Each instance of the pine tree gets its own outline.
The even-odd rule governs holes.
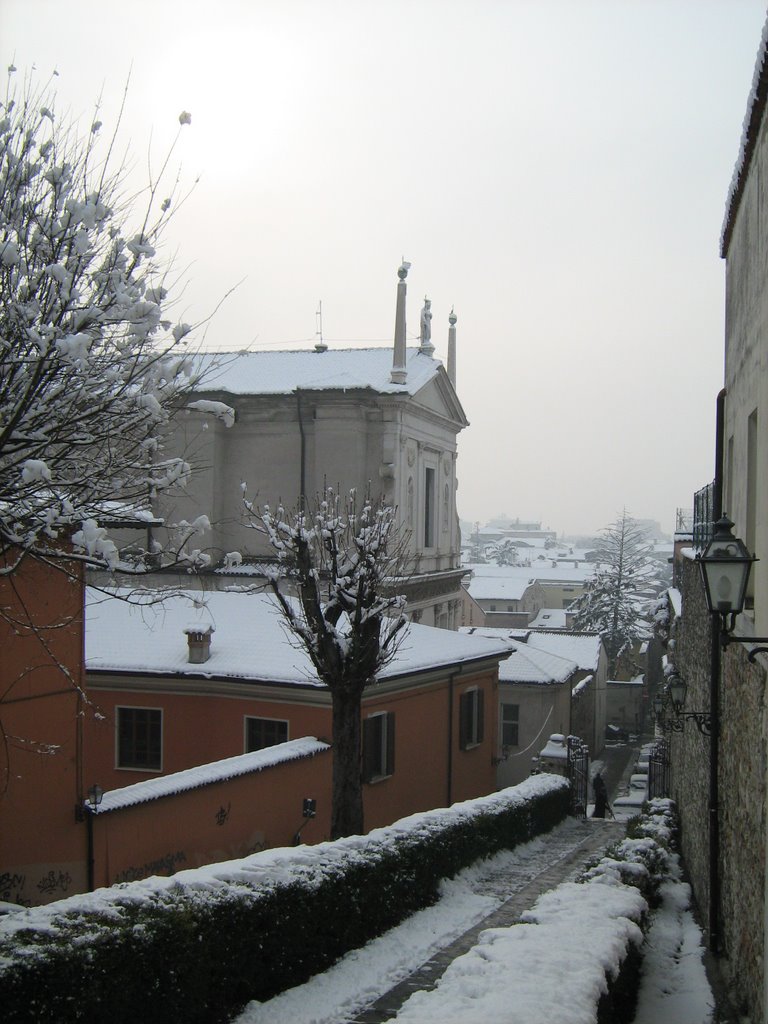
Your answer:
[[[634,643],[648,634],[648,625],[646,617],[647,592],[655,577],[654,565],[649,557],[650,547],[644,531],[625,509],[617,520],[603,530],[603,536],[597,551],[597,568],[594,576],[588,583],[584,593],[574,604],[576,612],[574,628],[599,632],[604,642],[609,661],[609,673],[615,677],[621,663],[629,654]]]

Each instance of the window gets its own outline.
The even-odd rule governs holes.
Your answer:
[[[117,768],[153,771],[162,771],[162,710],[136,707],[117,707],[116,711],[117,717]]]
[[[279,720],[251,717],[245,717],[245,749],[246,753],[255,751],[281,743],[286,742],[288,738],[288,722],[284,720]]]
[[[483,700],[484,696],[483,691],[475,688],[463,693],[460,697],[460,749],[465,750],[478,745],[482,742],[484,731]]]
[[[501,744],[502,748],[507,748],[519,746],[519,705],[506,703],[502,703],[501,708]]]
[[[393,712],[374,713],[363,721],[363,780],[368,783],[394,774],[395,752],[395,717]]]
[[[436,469],[427,467],[425,470],[425,501],[424,510],[425,514],[424,523],[424,544],[425,548],[430,548],[434,546],[435,542],[435,485]]]

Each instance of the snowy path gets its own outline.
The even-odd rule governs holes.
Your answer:
[[[347,1024],[432,957],[487,917],[539,875],[560,874],[563,881],[580,870],[582,858],[573,869],[557,867],[585,841],[593,837],[603,824],[568,819],[549,834],[467,869],[454,879],[443,883],[441,897],[437,904],[414,915],[396,928],[348,955],[327,971],[265,1003],[252,1002],[236,1020],[235,1024]],[[606,843],[617,838],[615,829],[605,828],[604,833]]]
[[[656,913],[646,941],[640,990],[634,1024],[708,1024],[713,1020],[714,1002],[703,964],[702,935],[690,909],[690,886],[678,879],[664,883],[661,890],[662,902]]]

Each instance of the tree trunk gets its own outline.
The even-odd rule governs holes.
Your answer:
[[[332,691],[333,729],[333,744],[331,834],[332,839],[363,833],[364,828],[361,761],[361,691],[356,689],[353,693],[340,689]]]

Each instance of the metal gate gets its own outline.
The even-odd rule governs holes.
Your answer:
[[[589,797],[589,747],[577,736],[568,736],[567,743],[567,776],[571,784],[571,813],[577,817],[586,817]]]
[[[659,797],[668,797],[670,792],[670,766],[669,749],[666,740],[660,740],[655,745],[650,755],[648,765],[648,799]]]

